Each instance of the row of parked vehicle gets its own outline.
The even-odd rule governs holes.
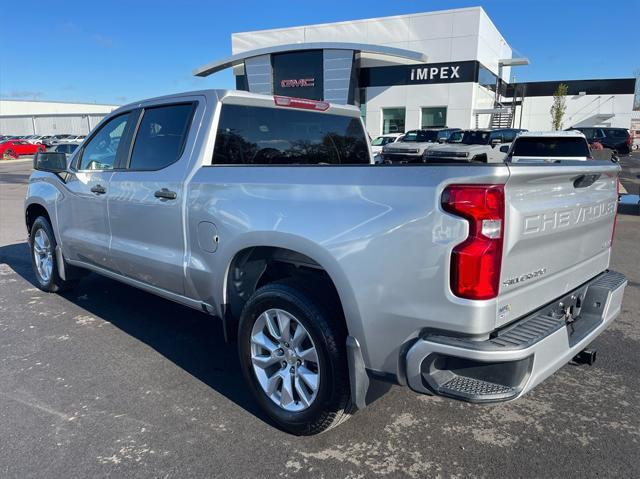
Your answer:
[[[48,151],[61,152],[68,154],[72,153],[84,139],[85,135],[60,134],[58,135],[30,135],[22,136],[0,135],[0,158],[4,157],[17,158],[24,155],[34,155],[40,152]]]
[[[574,128],[558,132],[529,132],[523,129],[478,129],[466,130],[444,127],[413,130],[403,134],[393,133],[380,136],[371,141],[375,163],[381,163],[460,162],[491,163],[524,158],[587,159],[591,157],[591,149],[598,150],[609,149],[614,157],[619,153],[629,153],[631,149],[631,138],[628,131],[622,128]],[[523,136],[527,138],[518,142],[518,150],[513,145],[516,139]]]

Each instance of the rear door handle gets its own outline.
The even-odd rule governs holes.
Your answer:
[[[106,189],[101,185],[100,186],[99,184],[94,186],[89,190],[92,192],[98,195],[104,194],[106,193]]]
[[[154,193],[154,197],[167,200],[175,200],[177,197],[177,193],[173,191],[171,191],[166,188],[162,188]]]

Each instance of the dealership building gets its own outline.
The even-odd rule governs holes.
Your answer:
[[[475,7],[379,18],[232,34],[232,56],[197,68],[194,75],[205,76],[233,67],[237,88],[259,93],[282,95],[352,104],[359,107],[370,135],[401,132],[416,128],[444,126],[464,128],[511,127],[546,131],[551,128],[550,108],[554,93],[561,82],[568,86],[563,127],[578,126],[610,126],[630,128],[633,107],[635,80],[630,78],[575,80],[571,79],[520,83],[513,81],[520,69],[529,68],[527,59],[516,54],[481,7]]]
[[[65,102],[0,99],[0,135],[30,135],[34,134],[43,135],[68,134],[79,135],[86,134],[106,115],[115,109],[117,105]]]

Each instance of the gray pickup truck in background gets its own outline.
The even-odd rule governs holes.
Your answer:
[[[105,118],[67,161],[61,152],[37,155],[24,206],[34,271],[41,289],[54,293],[69,287],[89,270],[202,311],[221,320],[226,338],[237,340],[243,373],[257,402],[280,428],[295,434],[314,434],[334,426],[367,404],[372,378],[407,385],[415,391],[474,402],[495,402],[518,398],[582,352],[620,312],[626,278],[608,269],[616,214],[618,165],[600,160],[531,165],[514,163],[373,165],[365,131],[357,108],[320,102],[231,91],[201,91],[153,99],[121,107]]]

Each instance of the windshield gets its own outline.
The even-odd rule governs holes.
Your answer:
[[[401,141],[404,142],[433,142],[437,140],[438,131],[432,130],[413,130],[405,134]]]
[[[516,140],[513,151],[513,156],[528,157],[586,157],[590,155],[587,143],[583,138],[550,138],[521,137]]]
[[[486,131],[467,131],[463,132],[456,132],[452,134],[448,141],[448,142],[453,143],[460,143],[468,145],[485,145],[489,143],[490,132]]]
[[[372,141],[372,146],[383,146],[387,144],[392,142],[395,138],[381,136],[379,137],[378,137]]]

